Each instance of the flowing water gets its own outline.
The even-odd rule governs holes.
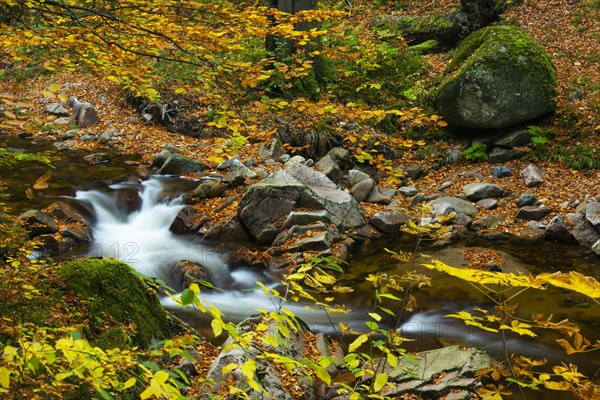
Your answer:
[[[169,226],[183,206],[176,195],[193,187],[197,182],[169,177],[154,177],[145,181],[136,180],[128,183],[111,183],[133,175],[135,169],[120,162],[90,167],[82,163],[81,154],[71,153],[69,157],[58,161],[55,171],[41,166],[31,170],[6,169],[0,177],[10,196],[6,201],[17,213],[27,208],[41,208],[53,201],[71,196],[89,209],[96,221],[93,229],[94,243],[79,251],[79,255],[114,257],[127,262],[143,274],[161,279],[177,291],[183,288],[172,272],[173,267],[179,260],[188,260],[203,265],[220,291],[203,293],[204,299],[216,306],[231,320],[239,321],[255,313],[258,308],[274,309],[280,304],[275,304],[260,290],[254,290],[257,280],[273,288],[280,288],[278,279],[267,272],[244,268],[231,269],[224,260],[229,248],[205,243],[196,237],[170,233]],[[414,254],[427,253],[427,257],[418,254],[405,264],[395,261],[382,249],[386,247],[399,251],[415,251],[415,241],[405,238],[393,238],[358,251],[346,267],[343,282],[355,288],[355,294],[337,299],[353,311],[342,319],[355,329],[366,330],[365,321],[373,307],[372,289],[363,279],[372,272],[401,273],[415,269],[432,277],[433,286],[413,291],[418,303],[418,309],[410,314],[405,313],[399,321],[389,321],[389,326],[401,329],[404,335],[418,340],[406,344],[408,348],[415,351],[450,344],[472,345],[485,349],[502,360],[506,351],[534,357],[577,363],[586,374],[594,375],[600,367],[600,362],[595,355],[567,357],[554,342],[556,336],[549,334],[531,340],[510,336],[505,343],[498,335],[466,326],[459,321],[447,318],[446,314],[478,307],[491,310],[494,305],[487,298],[464,282],[423,268],[421,264],[433,257],[454,266],[464,265],[463,249],[483,247],[496,249],[507,261],[505,269],[524,272],[561,271],[575,270],[600,279],[600,259],[588,251],[574,245],[506,240],[486,241],[467,241],[440,250],[422,245]],[[597,305],[563,290],[548,287],[548,291],[530,290],[517,298],[523,316],[536,312],[554,312],[556,321],[566,318],[580,326],[583,334],[593,341],[599,339],[600,319]],[[313,329],[331,332],[338,321],[322,313],[307,310],[303,305],[288,306]],[[42,174],[51,171],[50,190],[32,199],[24,196],[24,190]],[[197,312],[181,309],[168,298],[163,298],[163,305],[182,314],[194,327],[207,328],[207,320]],[[122,194],[127,193],[129,207],[123,207]],[[75,192],[64,188],[81,188]],[[394,311],[401,313],[399,306]]]

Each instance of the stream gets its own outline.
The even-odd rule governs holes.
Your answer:
[[[90,166],[81,158],[85,153],[69,151],[61,153],[55,169],[36,164],[33,168],[6,168],[0,176],[0,186],[5,186],[8,197],[2,200],[16,213],[32,208],[40,209],[61,198],[79,202],[90,210],[96,221],[93,229],[94,243],[73,250],[69,257],[86,256],[116,257],[126,262],[143,274],[161,279],[177,291],[183,289],[171,270],[178,261],[187,260],[204,265],[219,290],[202,294],[207,301],[216,306],[232,321],[239,321],[255,313],[257,308],[273,309],[275,305],[259,290],[254,290],[257,280],[274,289],[280,287],[277,277],[251,268],[232,268],[224,261],[225,255],[240,244],[206,243],[194,236],[174,235],[168,228],[183,205],[177,195],[198,185],[196,181],[156,175],[145,181],[133,178],[137,167],[126,158],[115,158],[109,163]],[[414,270],[432,277],[432,286],[412,291],[417,300],[417,311],[402,316],[400,321],[390,321],[390,327],[400,328],[404,336],[418,340],[407,343],[407,349],[417,351],[452,344],[480,347],[502,360],[505,352],[502,340],[498,335],[467,326],[444,315],[460,311],[471,311],[475,307],[492,310],[494,306],[487,298],[463,281],[420,267],[432,257],[454,266],[466,265],[462,252],[470,248],[490,248],[499,252],[507,261],[504,270],[536,273],[573,270],[600,279],[600,257],[576,245],[508,239],[487,241],[472,238],[443,248],[434,248],[422,243],[415,252],[416,243],[413,238],[397,236],[358,250],[345,268],[343,283],[354,287],[354,294],[337,299],[351,310],[350,314],[332,322],[351,322],[351,328],[366,331],[365,321],[373,306],[373,290],[364,279],[368,274],[380,271],[395,275]],[[520,315],[528,316],[535,312],[553,312],[555,322],[567,318],[581,327],[581,333],[592,341],[599,340],[600,318],[597,305],[569,292],[554,288],[543,290],[528,290],[515,300],[520,306]],[[507,351],[533,357],[578,364],[584,374],[594,376],[600,367],[600,359],[594,354],[567,356],[555,342],[556,336],[549,333],[534,340],[508,335]],[[302,304],[288,306],[314,330],[333,333],[332,323],[326,314],[305,309]],[[204,331],[210,330],[209,323],[199,312],[182,309],[168,298],[162,298],[163,304],[185,318],[191,325]],[[0,147],[22,148],[28,151],[40,151],[49,148],[47,143],[34,143],[14,138],[0,138]],[[47,191],[37,191],[35,197],[25,196],[25,190],[47,171],[52,174]],[[384,248],[416,254],[406,263],[397,262],[385,252]],[[124,192],[134,196],[135,209],[125,211],[118,201]]]

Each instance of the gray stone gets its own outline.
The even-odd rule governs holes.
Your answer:
[[[289,154],[284,154],[279,157],[279,159],[284,163],[285,163],[291,159],[289,158],[291,158]]]
[[[239,186],[244,184],[246,179],[242,172],[239,170],[234,171],[230,170],[225,175],[222,180],[222,182],[227,183],[230,187],[234,187]]]
[[[478,200],[476,204],[481,207],[487,210],[491,210],[497,208],[499,202],[495,199],[487,198],[486,199]]]
[[[229,168],[230,171],[236,171],[240,172],[243,176],[250,178],[258,177],[257,176],[257,174],[249,168],[236,158],[234,158]]]
[[[390,382],[396,383],[383,389],[380,395],[392,397],[408,392],[417,393],[423,398],[439,398],[453,392],[469,389],[480,384],[480,378],[477,374],[479,370],[487,368],[495,362],[491,356],[480,350],[472,348],[466,348],[456,345],[417,353],[414,361],[410,363],[402,359],[395,368],[387,367]]]
[[[350,186],[351,187],[362,181],[372,178],[369,175],[359,170],[353,169],[352,169],[348,171],[348,182]]]
[[[543,175],[540,169],[533,165],[528,165],[521,173],[524,183],[528,187],[533,187],[538,185],[544,183]]]
[[[105,144],[106,144],[113,138],[114,134],[115,133],[111,131],[107,131],[100,135],[99,139],[100,143]]]
[[[546,207],[526,206],[520,208],[515,217],[517,219],[529,220],[533,220],[537,221],[541,220],[547,216],[551,213],[551,209]]]
[[[454,223],[468,228],[471,226],[472,222],[472,218],[468,215],[464,213],[460,212],[459,211],[454,218]]]
[[[423,193],[417,193],[411,200],[410,205],[413,206],[417,205],[428,200],[427,196]]]
[[[600,238],[597,242],[592,245],[591,249],[596,255],[600,256]]]
[[[513,175],[511,171],[507,168],[503,166],[495,166],[490,174],[498,178],[504,178],[509,177]]]
[[[177,147],[171,143],[168,143],[162,147],[162,150],[165,150],[171,154],[181,153],[182,151]]]
[[[359,182],[352,187],[350,191],[351,195],[359,202],[365,201],[368,196],[376,185],[375,181],[372,179],[368,179]]]
[[[365,201],[367,202],[387,205],[392,202],[392,197],[395,193],[395,189],[386,188],[382,188],[375,186],[371,191],[367,197]]]
[[[585,247],[590,248],[600,239],[600,234],[588,220],[582,215],[578,213],[568,214],[567,216],[568,220],[572,223],[571,233],[575,238],[580,245]]]
[[[18,218],[22,223],[27,232],[29,237],[32,238],[44,234],[52,234],[58,232],[58,225],[53,216],[45,212],[37,210],[28,210],[21,214]]]
[[[269,143],[265,145],[261,145],[259,149],[259,155],[261,159],[265,160],[270,159],[275,160],[280,158],[284,153],[283,148],[279,139],[272,139]]]
[[[454,211],[458,214],[463,213],[467,215],[471,218],[478,214],[479,210],[470,202],[453,197],[441,197],[431,202],[432,210],[431,209],[432,214],[436,215],[441,214],[445,214],[450,211]]]
[[[364,225],[365,221],[360,204],[348,193],[337,188],[337,185],[323,174],[299,163],[288,163],[286,170],[278,170],[262,181],[248,188],[244,194],[238,206],[238,214],[242,222],[257,241],[262,244],[270,244],[280,231],[274,224],[285,219],[293,209],[300,208],[326,210],[328,219],[342,231]]]
[[[475,231],[483,229],[491,229],[496,227],[502,222],[506,219],[506,216],[502,214],[497,214],[493,215],[489,215],[481,218],[473,222],[470,227],[471,230]]]
[[[71,224],[63,227],[58,231],[63,237],[71,241],[75,244],[88,243],[92,241],[92,235],[90,230],[88,226],[82,225],[75,225]]]
[[[600,202],[595,201],[593,202],[588,202],[586,206],[585,212],[585,216],[588,221],[595,227],[600,230]]]
[[[110,162],[111,158],[109,154],[107,153],[92,153],[94,154],[85,155],[83,159],[91,165],[97,165],[95,164]]]
[[[340,181],[343,175],[343,173],[339,166],[336,162],[330,155],[326,155],[318,161],[315,165],[316,169],[320,170],[322,172],[331,180],[336,183]]]
[[[286,229],[296,225],[307,225],[316,222],[329,222],[327,218],[327,214],[326,210],[316,210],[314,211],[294,211],[290,212],[283,225],[281,229]]]
[[[534,205],[539,202],[538,201],[538,197],[534,194],[529,193],[521,195],[516,199],[516,205],[519,207],[530,206]]]
[[[425,172],[422,167],[416,164],[412,164],[407,167],[407,168],[405,172],[405,176],[409,178],[414,180],[418,179],[423,176]]]
[[[511,148],[525,146],[531,143],[530,135],[529,130],[525,129],[521,129],[504,134],[494,141],[494,145],[507,148]]]
[[[167,160],[171,155],[172,153],[167,150],[163,150],[158,153],[154,154],[152,158],[152,165],[159,167],[161,167]]]
[[[500,147],[494,147],[488,154],[488,163],[493,164],[500,163],[504,163],[509,161],[520,157],[521,153],[513,149],[506,148]]]
[[[160,174],[169,175],[179,175],[183,173],[190,173],[203,171],[209,168],[207,165],[201,162],[192,159],[187,157],[180,154],[172,154],[164,163],[160,170]]]
[[[416,187],[410,186],[405,186],[400,188],[399,187],[398,191],[400,194],[406,197],[412,197],[414,196],[418,193],[418,189]]]
[[[65,132],[62,137],[63,140],[71,139],[77,136],[77,135],[79,131],[76,129],[72,129]]]
[[[99,121],[97,113],[93,106],[89,103],[85,102],[81,103],[76,98],[72,97],[69,100],[69,104],[72,108],[72,113],[68,124],[75,125],[81,129],[89,127],[98,124]]]
[[[546,240],[564,242],[571,242],[575,241],[575,239],[568,229],[566,225],[562,216],[555,216],[550,222],[545,229],[544,233],[544,237]]]
[[[443,183],[436,189],[436,192],[441,192],[451,187],[452,186],[452,182],[451,181],[447,181]]]
[[[235,216],[228,220],[220,222],[211,227],[204,235],[204,240],[209,240],[223,242],[233,242],[237,243],[250,242],[251,238],[241,222],[237,216]]]
[[[381,231],[385,233],[392,233],[399,232],[401,226],[403,226],[407,224],[410,218],[405,214],[395,210],[390,211],[377,213],[370,219],[369,223],[374,226]]]
[[[327,154],[327,156],[331,157],[333,160],[340,168],[345,169],[351,164],[351,155],[349,150],[343,147],[335,147],[330,150]]]
[[[70,150],[74,149],[77,145],[77,141],[72,139],[71,139],[61,142],[57,142],[53,143],[53,146],[59,151],[63,151]]]
[[[503,188],[499,185],[487,183],[472,183],[464,186],[463,189],[465,196],[471,201],[476,201],[489,198],[494,198],[501,197],[503,193]]]
[[[45,112],[55,115],[62,116],[67,117],[65,116],[69,116],[69,113],[67,109],[60,103],[50,103],[52,104],[48,104],[45,108]]]
[[[288,247],[288,251],[292,252],[319,251],[326,250],[330,248],[333,243],[333,239],[331,234],[327,231],[323,231],[316,234],[312,236],[305,237],[297,240],[294,244]]]
[[[461,155],[461,150],[456,148],[451,148],[448,152],[444,158],[444,160],[445,164],[452,165],[456,164],[459,162]]]
[[[540,46],[522,29],[512,26],[503,25],[487,27],[476,31],[461,43],[453,59],[444,72],[445,78],[437,91],[434,104],[440,114],[450,125],[468,128],[485,129],[499,129],[528,121],[553,111],[555,107],[556,79],[551,60]]]
[[[93,138],[94,137],[90,135],[86,133],[87,134],[82,135],[79,139],[84,142],[87,142],[92,140]]]
[[[209,192],[213,187],[217,185],[217,184],[216,180],[208,179],[199,184],[192,193],[196,198],[202,199],[207,198]]]
[[[184,234],[193,233],[198,229],[197,225],[199,221],[203,219],[205,216],[191,206],[184,206],[179,212],[173,221],[169,229],[172,232],[178,234]]]

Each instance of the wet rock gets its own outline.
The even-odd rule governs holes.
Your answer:
[[[596,243],[592,245],[591,249],[595,254],[600,256],[600,238]]]
[[[471,201],[476,201],[489,198],[494,198],[501,197],[503,193],[503,188],[499,185],[487,183],[472,183],[464,186],[463,189],[465,196]]]
[[[95,164],[110,162],[111,160],[111,156],[107,153],[92,153],[94,154],[85,155],[83,159],[91,165],[97,165]]]
[[[387,205],[392,202],[392,198],[395,193],[395,189],[386,188],[382,188],[375,186],[371,191],[367,197],[365,201],[372,203],[382,204]]]
[[[534,194],[527,193],[527,194],[520,195],[516,200],[516,204],[518,207],[531,206],[536,205],[538,202],[538,197]]]
[[[81,103],[75,97],[71,97],[68,102],[72,109],[72,113],[69,122],[70,125],[75,125],[81,129],[89,127],[98,124],[99,121],[97,113],[93,106],[89,103],[85,102]]]
[[[530,165],[524,169],[521,173],[524,183],[528,187],[533,187],[544,183],[543,175],[540,169],[534,165]]]
[[[57,222],[53,217],[53,216],[45,212],[37,210],[28,210],[21,214],[18,218],[22,223],[27,232],[29,237],[32,238],[45,234],[52,234],[58,232],[58,226]]]
[[[350,186],[351,187],[352,187],[358,183],[371,178],[369,175],[359,170],[353,169],[352,169],[348,171],[348,182]]]
[[[541,220],[547,216],[551,213],[551,209],[546,207],[524,206],[518,211],[515,217],[517,219],[529,220],[533,220],[537,221]]]
[[[64,117],[69,116],[69,113],[67,109],[60,103],[51,103],[46,106],[44,110],[47,113],[59,116],[63,116]]]
[[[350,192],[353,197],[360,202],[364,201],[372,191],[376,184],[373,179],[367,179],[362,181],[361,181],[356,184],[351,188]]]
[[[197,281],[211,282],[212,283],[210,275],[205,267],[199,263],[197,263],[187,260],[182,260],[178,262],[173,267],[172,273],[177,277],[183,288],[187,287],[191,284]]]
[[[204,236],[204,239],[209,240],[217,240],[221,242],[234,242],[238,243],[243,242],[250,242],[252,239],[237,216],[226,221],[218,223],[210,228]]]
[[[491,210],[497,208],[499,202],[495,199],[487,198],[486,199],[478,200],[476,204],[481,207],[487,210]]]
[[[511,171],[507,168],[503,166],[495,166],[490,174],[498,178],[504,178],[509,177],[513,175]]]
[[[126,215],[138,210],[141,209],[142,200],[137,189],[124,189],[114,192],[115,200],[115,206],[119,209],[123,211]]]
[[[431,209],[433,215],[441,214],[445,214],[450,211],[453,211],[457,213],[463,213],[471,217],[473,217],[478,214],[478,210],[476,206],[466,200],[462,200],[454,197],[441,197],[431,202],[432,210]]]
[[[594,227],[585,217],[579,213],[572,214],[567,214],[567,218],[572,224],[571,233],[575,238],[580,245],[585,247],[590,248],[600,239],[600,234]]]
[[[481,218],[475,221],[471,224],[470,229],[474,231],[485,229],[491,229],[496,227],[502,222],[506,219],[506,216],[502,214],[498,214],[494,215],[489,215]]]
[[[337,188],[337,185],[323,174],[299,163],[289,161],[286,169],[276,171],[267,178],[247,189],[242,198],[238,207],[238,215],[253,237],[261,244],[270,244],[280,231],[276,224],[285,220],[292,210],[299,208],[326,210],[328,220],[342,231],[351,228],[355,228],[365,224],[363,213],[359,203],[348,193]]]
[[[92,241],[92,235],[90,230],[88,226],[82,225],[66,225],[58,231],[63,237],[68,239],[75,244],[88,243]]]
[[[370,219],[369,223],[374,226],[381,231],[385,233],[394,233],[399,231],[401,226],[406,225],[410,219],[406,214],[400,212],[395,210],[390,211],[377,213]]]
[[[178,234],[184,234],[196,232],[198,228],[198,224],[202,222],[206,222],[211,219],[204,215],[192,207],[190,206],[184,206],[179,212],[173,221],[169,229],[172,232]]]
[[[65,203],[66,202],[56,202],[52,204],[43,210],[53,216],[58,220],[67,223],[80,223],[88,225],[94,220],[93,213],[83,210],[76,209],[75,207]],[[76,206],[82,208],[79,203],[75,203]]]
[[[571,242],[576,241],[572,234],[569,231],[566,225],[562,216],[555,216],[550,222],[545,229],[544,233],[544,237],[546,240],[564,242]]]
[[[412,164],[407,167],[407,168],[405,172],[405,176],[411,179],[416,180],[423,176],[425,172],[422,167],[416,164]]]
[[[598,229],[600,229],[600,202],[596,201],[592,202],[588,202],[585,209],[585,217],[592,225]]]
[[[167,159],[163,165],[160,170],[160,174],[169,175],[179,175],[185,173],[190,173],[203,171],[209,168],[207,165],[203,163],[182,155],[180,154],[171,154],[171,156]]]
[[[322,172],[332,181],[336,183],[340,181],[343,175],[342,171],[338,165],[330,155],[326,155],[318,161],[315,165],[316,169],[320,170]]]
[[[287,248],[291,252],[319,251],[326,250],[330,248],[333,243],[333,238],[330,232],[324,231],[311,236],[299,239],[292,245]]]
[[[273,242],[271,246],[280,246],[284,244],[291,239],[295,237],[303,234],[310,231],[326,231],[328,228],[326,224],[322,222],[318,222],[308,225],[295,225],[290,228],[286,231],[279,233]],[[333,232],[333,230],[330,231]],[[336,233],[337,236],[337,230]]]
[[[417,353],[415,362],[409,363],[403,360],[394,368],[388,367],[389,381],[395,383],[392,387],[383,389],[381,395],[392,397],[407,393],[416,393],[422,398],[439,398],[453,392],[468,390],[480,384],[481,378],[478,374],[479,370],[489,367],[494,361],[492,357],[483,351],[472,348],[465,348],[455,345]],[[473,393],[468,397],[472,397]]]
[[[281,229],[286,229],[296,225],[306,225],[311,224],[315,222],[329,222],[327,218],[327,214],[326,210],[317,210],[313,211],[294,211],[290,212],[283,225]]]
[[[400,188],[399,187],[398,191],[400,194],[406,197],[412,197],[414,196],[418,193],[418,189],[416,187],[410,186],[405,186]]]
[[[41,243],[41,249],[46,252],[52,254],[60,254],[66,252],[70,247],[70,246],[66,239],[52,234],[42,234],[35,239]]]

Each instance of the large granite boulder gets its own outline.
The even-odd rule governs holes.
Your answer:
[[[276,171],[263,181],[252,186],[246,190],[238,206],[238,215],[254,239],[261,244],[270,244],[280,232],[280,227],[291,212],[296,209],[326,210],[326,221],[335,224],[340,231],[361,226],[366,223],[360,204],[347,192],[340,189],[324,174],[299,163],[288,163],[286,169]]]
[[[463,41],[445,72],[445,78],[437,92],[434,106],[449,124],[460,127],[482,129],[498,129],[522,123],[551,112],[555,109],[555,89],[557,82],[554,66],[542,47],[522,30],[511,26],[491,26],[476,31]]]

